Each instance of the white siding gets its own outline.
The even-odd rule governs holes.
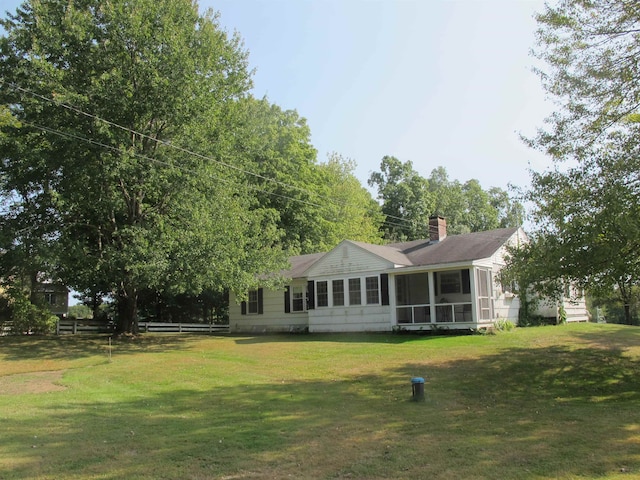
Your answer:
[[[392,331],[391,316],[391,311],[389,306],[384,306],[376,305],[374,306],[364,306],[321,308],[309,311],[309,332],[361,332]]]
[[[383,271],[393,266],[391,262],[389,262],[362,248],[349,242],[344,241],[315,263],[306,273],[309,278],[329,275],[334,276],[347,276],[361,272],[376,272]]]
[[[233,294],[230,295],[229,316],[230,332],[234,333],[257,333],[280,332],[293,332],[302,331],[308,327],[308,312],[284,313],[284,291],[270,291],[265,289],[263,292],[263,314],[255,314],[241,315],[241,305],[236,300]]]
[[[516,245],[521,244],[527,241],[526,235],[522,229],[518,229],[511,237],[508,241],[495,252],[490,259],[490,266],[492,271],[493,285],[494,319],[507,319],[517,324],[520,305],[520,301],[518,297],[509,292],[503,292],[501,284],[497,281],[499,272],[505,265],[505,256],[507,252],[507,245]]]
[[[558,320],[559,316],[559,305],[563,304],[567,318],[567,322],[586,322],[590,320],[584,296],[582,298],[571,301],[568,299],[563,299],[560,303],[556,304],[550,301],[540,301],[535,313],[545,318]]]

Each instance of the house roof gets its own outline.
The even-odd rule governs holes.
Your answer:
[[[297,278],[302,277],[305,271],[318,260],[323,257],[326,253],[316,253],[314,254],[310,254],[290,257],[291,268],[284,272],[285,276],[292,278]]]
[[[424,240],[388,245],[399,249],[409,258],[414,266],[421,266],[450,263],[455,263],[482,259],[490,257],[514,235],[518,228],[514,227],[460,235],[449,236],[438,242],[431,242]]]
[[[518,228],[514,227],[460,235],[447,236],[442,240],[434,242],[427,239],[381,245],[368,244],[363,242],[349,241],[363,249],[398,266],[424,266],[466,262],[488,258],[498,251],[516,232]],[[313,254],[291,257],[291,268],[283,273],[292,278],[302,278],[307,270],[325,255],[324,253]]]
[[[402,250],[389,245],[380,245],[370,244],[362,242],[350,241],[352,243],[396,265],[412,265],[412,262]]]

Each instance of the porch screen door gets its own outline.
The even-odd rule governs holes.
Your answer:
[[[491,320],[493,316],[492,294],[491,271],[490,269],[484,269],[480,268],[476,270],[477,286],[478,312],[478,316],[479,320]]]

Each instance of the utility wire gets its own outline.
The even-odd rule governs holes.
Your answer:
[[[12,82],[0,81],[6,83],[17,90],[69,110],[77,114],[82,115],[130,133],[152,141],[164,146],[172,148],[184,153],[201,159],[210,161],[245,174],[251,176],[288,188],[293,189],[318,197],[322,200],[327,200],[335,205],[352,206],[359,208],[363,208],[362,206],[346,203],[338,202],[334,199],[326,197],[305,188],[290,184],[253,172],[205,155],[197,153],[169,142],[156,138],[84,111],[74,106],[47,97],[20,86]],[[267,191],[256,188],[254,189],[259,191],[283,198],[313,206],[321,207],[322,205]],[[415,222],[399,217],[387,214],[383,214],[388,218],[411,226],[415,225]],[[85,139],[83,140],[112,150],[115,148],[92,140]],[[398,223],[385,221],[383,224],[402,227],[407,226]],[[140,156],[152,161],[161,162],[148,157]],[[46,127],[39,126],[35,128],[43,129]],[[179,165],[174,167],[181,168]],[[370,213],[374,210],[368,210]]]
[[[317,197],[322,200],[326,200],[337,206],[350,206],[363,209],[373,214],[373,211],[359,205],[351,204],[344,202],[339,202],[334,199],[302,187],[286,183],[236,166],[209,156],[201,154],[121,125],[85,111],[77,107],[47,97],[13,83],[0,79],[0,82],[7,84],[16,90],[69,110],[73,112],[152,141],[160,145],[174,149],[182,153],[215,163],[253,177]],[[23,121],[24,123],[43,131],[72,139],[80,140],[97,146],[121,153],[125,153],[121,149],[94,140]],[[415,226],[415,222],[401,217],[382,213],[385,217],[382,225],[394,226],[404,228],[408,226]],[[252,190],[311,206],[321,207],[324,205],[265,190],[250,184]],[[132,154],[138,158],[179,169],[194,174],[195,172],[182,166],[175,165],[137,153]],[[427,225],[430,232],[438,231],[438,226]],[[228,180],[210,173],[215,178],[222,181],[229,182]]]

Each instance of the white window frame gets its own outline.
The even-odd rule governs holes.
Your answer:
[[[246,309],[248,315],[257,315],[259,312],[259,304],[258,289],[248,290],[247,305],[247,311]]]
[[[348,279],[347,283],[348,287],[348,294],[349,306],[357,306],[362,305],[362,277],[352,277]],[[356,280],[358,288],[352,290],[352,283],[355,285]],[[358,297],[357,299],[354,297]]]
[[[298,313],[307,311],[307,289],[306,285],[290,285],[290,313]],[[296,308],[296,302],[300,302],[300,308]]]
[[[380,305],[381,292],[380,291],[380,282],[379,275],[375,275],[373,276],[369,276],[365,277],[365,299],[367,305]],[[369,287],[369,280],[375,280],[375,289]],[[372,293],[375,292],[375,301],[370,301],[370,293]]]
[[[345,293],[345,283],[344,279],[340,278],[341,279],[335,279],[331,280],[331,295],[332,295],[330,303],[332,307],[342,307],[346,306],[345,302],[346,298]],[[335,292],[336,294],[335,286],[337,282],[341,282],[342,286],[341,293],[338,289],[342,296],[342,304],[335,304]]]
[[[330,294],[329,289],[330,281],[327,280],[315,281],[316,295],[315,293],[316,305],[317,308],[327,308],[331,305],[330,300]],[[320,291],[320,285],[324,283],[325,290],[322,294]],[[323,305],[321,301],[321,297],[325,299],[326,303]]]

